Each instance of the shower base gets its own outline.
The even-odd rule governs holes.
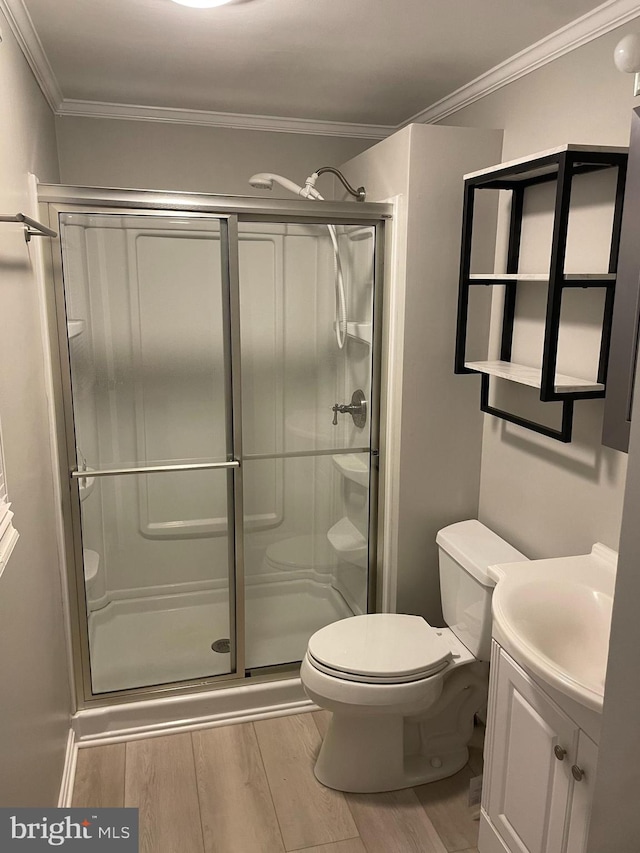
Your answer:
[[[197,592],[118,600],[91,614],[89,620],[93,693],[100,693],[221,675],[230,672],[230,654],[212,651],[212,643],[229,636],[229,611],[227,590],[207,590]],[[310,635],[325,625],[353,614],[340,594],[331,585],[308,579],[288,579],[283,581],[246,585],[246,667],[250,669],[302,660]]]

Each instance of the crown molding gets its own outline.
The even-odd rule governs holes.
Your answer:
[[[491,69],[404,122],[401,126],[413,123],[435,123],[460,110],[499,89],[546,65],[591,41],[640,16],[640,8],[636,0],[609,0],[601,5]]]
[[[63,99],[63,95],[30,16],[22,0],[0,0],[0,11],[4,13],[8,24],[22,51],[50,107],[55,113]]]
[[[362,124],[283,117],[254,115],[125,104],[68,99],[64,99],[57,109],[57,114],[61,116],[77,116],[186,124],[236,129],[346,137],[381,139],[386,137],[396,129],[395,126]]]
[[[48,103],[57,115],[91,117],[187,124],[235,129],[374,139],[382,139],[410,123],[435,123],[591,41],[640,16],[637,0],[610,0],[491,69],[427,108],[395,126],[326,121],[274,116],[265,116],[69,99],[65,100],[23,0],[0,0],[0,7]]]

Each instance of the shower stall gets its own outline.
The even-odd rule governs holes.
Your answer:
[[[375,608],[379,384],[383,234],[391,209],[384,204],[262,200],[202,195],[40,185],[40,202],[59,238],[51,242],[51,293],[58,437],[78,705],[242,683],[248,677],[279,677],[295,672],[312,632],[333,621]],[[336,278],[338,260],[344,285],[347,316],[345,346],[336,345]]]

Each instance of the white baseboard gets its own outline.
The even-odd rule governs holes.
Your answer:
[[[257,683],[171,697],[87,709],[77,712],[72,719],[72,723],[76,746],[80,748],[170,734],[318,710],[305,695],[299,678],[289,678],[276,681]]]
[[[69,808],[71,805],[75,777],[77,758],[77,746],[75,732],[72,727],[69,732],[68,738],[61,784],[58,801],[58,808]]]

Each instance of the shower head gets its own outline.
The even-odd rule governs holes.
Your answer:
[[[252,176],[249,180],[249,184],[256,189],[272,190],[273,186],[273,177],[265,173],[259,173]]]
[[[272,190],[274,182],[279,184],[284,188],[296,195],[299,195],[304,198],[312,198],[321,199],[320,194],[312,187],[303,187],[295,183],[289,179],[274,173],[257,173],[249,178],[249,184],[256,189]]]

